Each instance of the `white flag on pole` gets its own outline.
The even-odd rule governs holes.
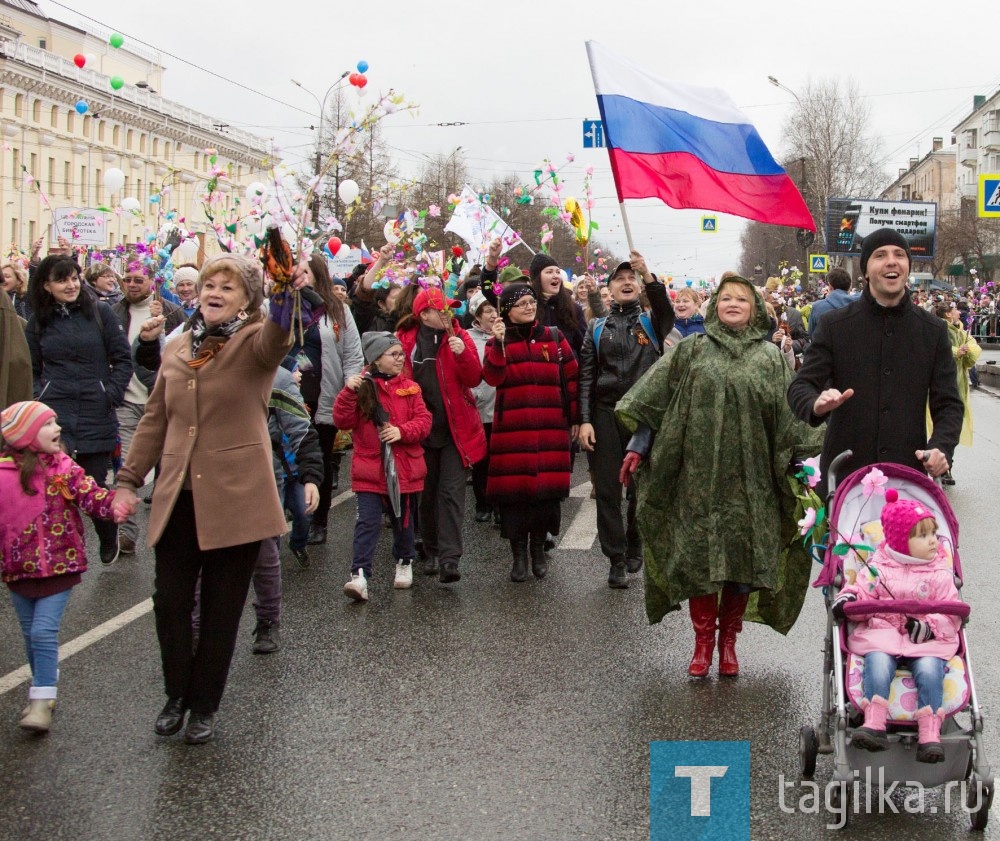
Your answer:
[[[444,230],[454,234],[466,242],[474,254],[485,255],[491,240],[496,236],[502,239],[501,255],[520,242],[520,237],[491,207],[480,200],[478,194],[465,184],[451,219]]]

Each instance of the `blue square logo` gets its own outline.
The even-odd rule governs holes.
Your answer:
[[[731,742],[715,741],[657,741],[650,743],[650,841],[666,841],[679,838],[719,841],[750,841],[750,743],[746,741]]]

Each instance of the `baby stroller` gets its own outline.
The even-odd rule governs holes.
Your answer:
[[[914,602],[881,600],[845,604],[846,622],[835,621],[829,609],[844,582],[852,580],[867,553],[861,546],[876,547],[883,537],[880,518],[885,488],[896,488],[902,496],[923,502],[938,513],[939,538],[951,554],[956,586],[961,591],[962,580],[957,521],[941,488],[927,475],[898,464],[881,463],[853,472],[838,487],[835,470],[851,455],[850,450],[834,459],[827,471],[829,494],[826,502],[830,526],[822,571],[814,586],[823,586],[828,619],[824,650],[822,709],[818,727],[805,726],[800,729],[800,769],[803,780],[813,778],[818,754],[834,754],[833,807],[845,817],[852,811],[848,799],[856,782],[899,783],[917,782],[926,788],[964,781],[965,806],[974,830],[985,829],[994,790],[994,778],[984,750],[982,718],[965,631],[969,608],[964,602],[918,602],[923,613],[933,604],[933,611],[962,617],[958,651],[946,666],[944,688],[944,718],[940,739],[945,755],[943,763],[917,763],[916,689],[908,670],[898,669],[891,686],[887,724],[889,750],[874,753],[852,746],[852,733],[862,723],[863,673],[864,658],[847,651],[847,623],[864,617],[876,603],[878,612],[914,613]],[[888,479],[881,493],[874,493],[864,480],[875,467]]]

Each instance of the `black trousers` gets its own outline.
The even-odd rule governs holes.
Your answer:
[[[419,505],[419,524],[425,552],[429,557],[436,557],[442,562],[458,562],[463,554],[462,529],[465,507],[467,472],[461,456],[453,442],[449,442],[444,448],[425,448],[425,460],[427,467],[427,474]]]
[[[489,465],[489,453],[487,448],[487,455],[472,466],[472,485],[477,513],[492,512],[493,506],[486,500],[486,493]],[[492,422],[483,424],[488,444],[492,427]]]
[[[103,488],[107,488],[106,477],[111,464],[111,453],[77,453],[74,459],[79,466]],[[91,518],[102,547],[113,545],[117,537],[118,526],[113,521]]]
[[[155,575],[153,601],[166,693],[169,698],[184,698],[187,708],[200,713],[213,713],[217,710],[224,691],[241,619],[261,541],[204,551],[198,547],[195,515],[191,491],[182,491],[155,551]],[[201,577],[200,606],[200,634],[197,649],[192,653],[192,613],[199,573]]]
[[[619,423],[612,407],[595,406],[592,418],[596,440],[592,463],[595,476],[598,536],[603,554],[609,558],[619,554],[628,557],[642,557],[642,546],[636,523],[636,497],[634,483],[626,490],[627,504],[625,520],[623,524],[621,506],[622,486],[618,480],[620,470],[630,435]]]
[[[323,459],[323,479],[319,487],[319,501],[317,507],[312,516],[313,525],[320,527],[326,527],[332,503],[332,488],[333,480],[340,463],[340,454],[334,454],[334,446],[337,433],[337,428],[331,424],[316,424],[317,431]]]

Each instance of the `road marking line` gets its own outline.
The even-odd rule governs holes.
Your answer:
[[[596,500],[589,499],[589,483],[587,483],[587,497],[582,500],[580,507],[575,516],[572,523],[558,544],[558,549],[577,550],[591,550],[597,533],[596,526]]]
[[[153,608],[152,599],[149,598],[65,644],[58,648],[58,661],[60,662],[81,651],[150,612]],[[0,678],[0,697],[30,679],[31,675],[29,666],[25,665]],[[345,491],[334,498],[331,502],[331,508],[355,497],[352,491]]]

